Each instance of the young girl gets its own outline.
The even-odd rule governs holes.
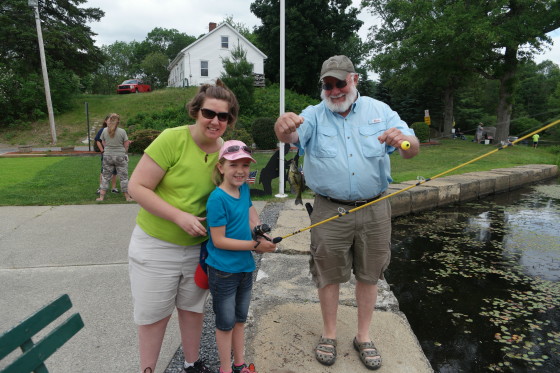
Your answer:
[[[241,141],[231,140],[224,143],[220,151],[219,160],[213,174],[213,182],[218,186],[210,195],[207,205],[207,223],[210,230],[209,240],[207,245],[208,255],[206,262],[208,266],[208,279],[213,301],[213,309],[216,316],[216,338],[220,361],[220,373],[240,372],[244,373],[255,372],[253,363],[247,366],[244,359],[244,325],[248,312],[252,287],[252,273],[256,268],[252,254],[253,250],[261,253],[275,251],[276,245],[264,238],[252,238],[252,229],[260,223],[257,212],[250,199],[249,187],[246,183],[249,173],[251,161],[257,163],[251,156],[251,149]],[[231,357],[232,349],[234,360],[232,365]]]

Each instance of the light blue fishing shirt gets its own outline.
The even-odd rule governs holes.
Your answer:
[[[365,96],[359,96],[346,117],[332,111],[322,102],[317,105],[307,107],[300,115],[306,119],[297,131],[300,140],[295,144],[300,150],[300,154],[305,154],[303,169],[306,185],[317,194],[341,200],[362,200],[371,198],[386,190],[392,181],[389,155],[396,149],[379,142],[378,137],[391,127],[399,128],[405,135],[414,135],[414,131],[385,103]]]

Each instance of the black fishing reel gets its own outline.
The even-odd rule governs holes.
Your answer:
[[[259,237],[265,238],[266,240],[271,241],[274,243],[279,243],[282,239],[281,237],[277,237],[271,240],[269,237],[265,236],[265,234],[271,232],[271,227],[267,224],[262,224],[254,227],[252,231],[252,236],[253,240],[257,241]]]

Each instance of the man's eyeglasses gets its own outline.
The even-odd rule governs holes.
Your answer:
[[[347,80],[337,80],[334,86],[332,85],[334,84],[330,83],[323,82],[322,87],[323,90],[329,91],[335,88],[333,87],[336,86],[336,88],[341,89],[347,86],[348,83]]]
[[[228,120],[230,116],[228,112],[216,112],[212,110],[204,108],[203,108],[199,110],[201,111],[201,113],[204,118],[212,120],[213,119],[217,116],[219,121],[228,121]]]
[[[233,145],[226,148],[223,154],[235,153],[239,151],[240,149],[244,151],[246,153],[250,155],[252,154],[252,150],[250,147],[246,146]]]

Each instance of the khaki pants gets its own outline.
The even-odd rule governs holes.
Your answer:
[[[128,191],[128,155],[106,155],[106,153],[103,157],[103,166],[102,181],[99,189],[106,191],[108,187],[113,174],[113,169],[116,169],[118,177],[120,178],[120,183],[123,194]]]

